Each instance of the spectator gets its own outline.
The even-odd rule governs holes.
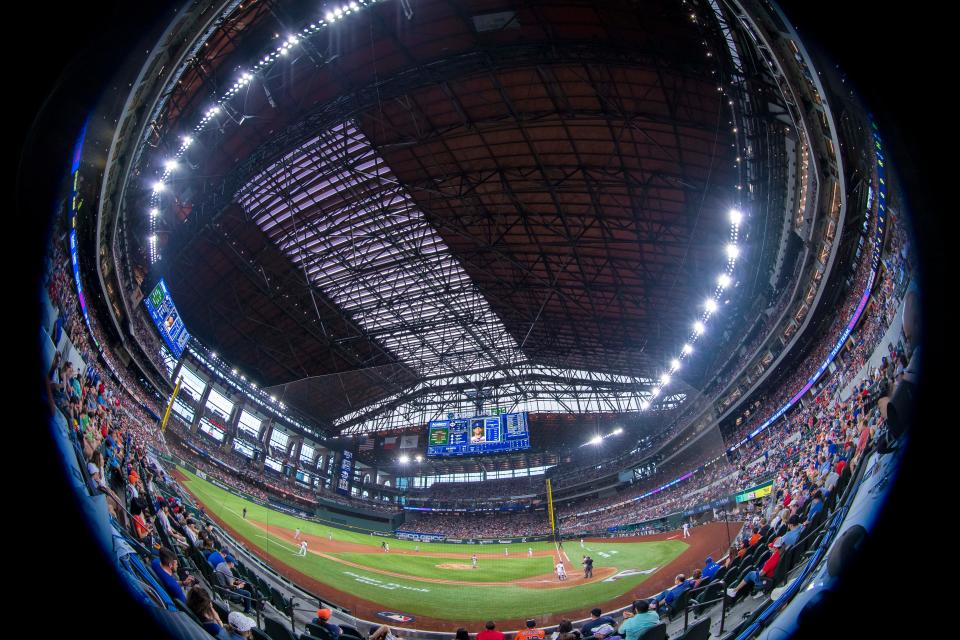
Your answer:
[[[159,558],[154,558],[151,562],[151,566],[159,581],[169,596],[174,600],[178,600],[186,604],[186,596],[181,586],[188,587],[195,582],[195,578],[191,576],[187,576],[181,585],[177,578],[177,573],[178,563],[177,556],[171,551],[165,547],[159,548]]]
[[[624,620],[621,624],[618,630],[620,635],[626,640],[637,640],[641,634],[650,628],[660,623],[659,616],[656,611],[656,603],[651,601],[641,599],[633,602],[632,609],[624,612]]]
[[[471,640],[468,631],[464,628],[461,627],[456,630],[454,640]]]
[[[494,621],[487,621],[484,630],[477,634],[476,640],[504,640],[504,634],[496,629],[496,625]]]
[[[790,547],[796,543],[803,531],[803,525],[801,524],[798,516],[795,514],[789,517],[788,524],[789,531],[782,537],[782,545],[785,547]]]
[[[748,586],[752,588],[760,584],[765,592],[772,584],[772,579],[779,561],[784,542],[783,538],[777,538],[770,546],[772,552],[770,556],[759,570],[753,570],[747,573],[738,585],[727,590],[727,595],[731,598],[736,598],[740,591]],[[763,597],[763,590],[755,595],[755,597]]]
[[[527,619],[525,625],[525,629],[516,632],[515,636],[515,640],[532,640],[534,639],[543,640],[545,636],[545,633],[543,629],[537,628],[535,619]]]
[[[591,619],[582,625],[581,632],[584,637],[595,635],[595,630],[599,627],[605,624],[613,626],[616,624],[613,618],[607,615],[602,615],[602,610],[599,608],[595,608],[591,610]]]
[[[712,556],[708,556],[705,560],[705,566],[703,570],[701,575],[703,580],[708,580],[713,578],[713,577],[722,566],[713,560]]]
[[[190,591],[187,597],[187,607],[200,619],[202,627],[212,636],[221,640],[232,640],[229,633],[224,629],[223,624],[213,606],[209,593],[203,588],[199,586],[194,586]]]
[[[337,625],[330,622],[332,611],[328,608],[321,608],[317,610],[317,615],[313,620],[313,624],[317,625],[327,630],[332,637],[332,640],[338,640],[343,630]]]
[[[228,620],[231,629],[230,634],[231,640],[247,640],[253,637],[252,630],[256,625],[255,621],[239,612],[233,611],[229,613]]]
[[[222,586],[228,590],[242,601],[245,614],[250,612],[252,605],[250,591],[244,589],[246,583],[236,578],[233,574],[232,570],[235,565],[235,560],[231,555],[227,555],[224,560],[216,567],[215,572],[222,575]]]

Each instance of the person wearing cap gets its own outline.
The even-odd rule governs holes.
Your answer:
[[[253,637],[252,630],[256,625],[255,621],[240,612],[233,611],[228,614],[228,623],[230,627],[230,636],[231,640],[246,640]]]
[[[777,537],[769,546],[772,552],[770,556],[759,570],[753,570],[746,574],[738,585],[727,590],[727,595],[731,598],[736,599],[741,589],[745,588],[749,585],[751,589],[758,584],[763,588],[754,597],[758,598],[763,596],[765,591],[772,586],[772,579],[781,555],[781,551],[784,546],[784,537]]]
[[[177,556],[170,550],[162,546],[159,550],[159,556],[151,560],[151,567],[161,585],[172,600],[178,600],[186,604],[186,596],[182,587],[188,587],[195,583],[196,579],[188,575],[181,584],[177,577],[178,563]]]
[[[249,613],[251,609],[251,592],[245,589],[246,583],[234,577],[232,570],[235,565],[235,560],[232,555],[227,555],[221,563],[216,567],[215,571],[223,575],[227,584],[231,585],[229,588],[232,594],[240,598],[244,607],[244,613]]]
[[[602,615],[602,610],[599,608],[595,608],[591,610],[591,619],[582,625],[581,630],[581,634],[585,637],[596,635],[596,630],[604,624],[616,627],[614,619],[607,615]]]
[[[623,616],[624,620],[621,624],[618,630],[619,634],[627,640],[636,640],[648,629],[660,623],[659,616],[655,609],[656,603],[643,599],[634,601],[631,609],[624,612]]]
[[[721,567],[721,565],[715,562],[711,555],[705,559],[705,565],[702,571],[702,579],[707,580],[712,579],[717,572]]]
[[[536,627],[536,619],[527,619],[525,625],[525,629],[516,632],[515,636],[515,640],[533,640],[531,639],[543,640],[545,636],[544,630]]]
[[[325,629],[331,634],[333,640],[338,640],[343,630],[337,625],[330,622],[332,611],[328,608],[321,608],[317,610],[317,616],[313,619],[312,623]]]

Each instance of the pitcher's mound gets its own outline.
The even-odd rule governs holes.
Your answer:
[[[435,566],[441,569],[464,570],[471,570],[473,565],[462,563],[442,563]]]

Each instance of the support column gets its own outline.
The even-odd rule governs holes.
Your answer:
[[[191,426],[190,431],[194,434],[198,432],[201,418],[204,416],[206,409],[206,405],[212,389],[212,384],[207,382],[200,398]]]
[[[260,433],[258,437],[258,441],[260,444],[263,451],[263,456],[257,464],[260,471],[263,471],[265,464],[265,458],[268,454],[270,449],[269,445],[271,436],[273,431],[273,419],[268,417],[262,424]]]
[[[226,425],[227,429],[224,440],[221,447],[223,451],[228,451],[232,448],[232,444],[237,433],[240,416],[245,405],[245,397],[241,394],[237,394],[233,397],[234,401],[234,406]]]

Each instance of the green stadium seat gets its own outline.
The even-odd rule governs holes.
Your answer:
[[[307,622],[306,627],[307,633],[321,640],[333,640],[332,634],[326,629],[318,625]]]

